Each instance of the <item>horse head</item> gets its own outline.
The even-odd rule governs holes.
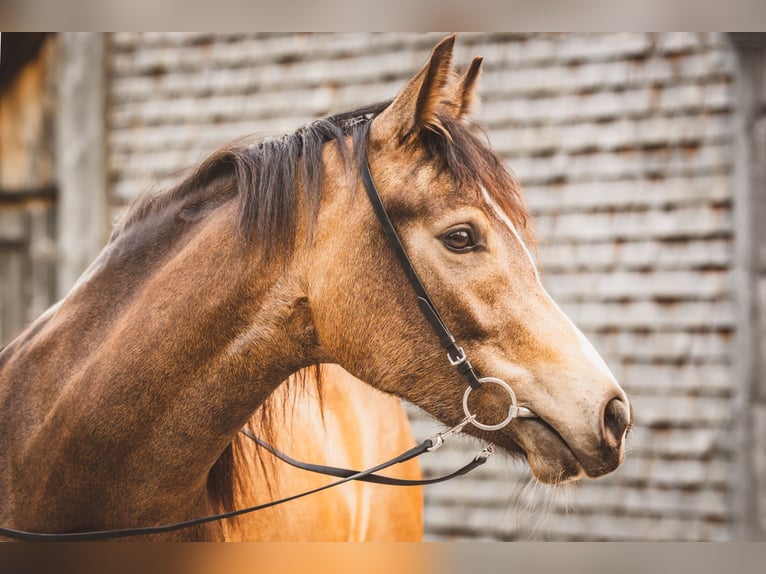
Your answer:
[[[500,379],[512,387],[519,404],[538,416],[515,418],[501,429],[490,431],[469,425],[466,430],[525,458],[537,480],[557,483],[586,476],[594,478],[615,470],[623,459],[625,437],[634,417],[627,397],[596,350],[546,292],[527,244],[531,242],[531,225],[516,180],[468,121],[482,60],[477,57],[462,75],[452,70],[453,35],[437,45],[423,69],[408,82],[391,103],[371,119],[354,147],[360,167],[366,161],[380,196],[413,265],[439,311],[480,376]],[[411,288],[369,204],[356,190],[363,185],[357,168],[346,186],[325,186],[306,279],[316,336],[326,359],[337,361],[368,383],[415,403],[449,426],[459,423],[465,416],[462,404],[466,386],[447,360],[436,336],[419,310]],[[468,408],[486,427],[507,418],[510,396],[501,384],[485,384],[469,395]],[[338,150],[327,145],[324,153],[329,172],[338,164]]]

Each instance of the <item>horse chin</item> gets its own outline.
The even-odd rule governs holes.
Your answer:
[[[517,429],[512,450],[522,452],[533,475],[539,482],[549,484],[558,484],[580,480],[588,475],[576,456],[566,443],[556,431],[546,423],[538,419],[528,419],[521,422],[523,429]]]

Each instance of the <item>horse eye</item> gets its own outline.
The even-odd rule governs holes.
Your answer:
[[[442,241],[445,246],[452,251],[457,252],[467,252],[474,248],[476,244],[472,229],[460,228],[448,232],[442,237]]]

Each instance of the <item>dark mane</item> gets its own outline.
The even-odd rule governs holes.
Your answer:
[[[160,194],[147,194],[139,200],[112,233],[111,242],[137,222],[174,204],[178,204],[179,214],[200,210],[202,206],[219,203],[234,197],[238,200],[240,234],[248,241],[258,245],[262,256],[267,259],[274,253],[291,253],[294,244],[299,181],[306,207],[310,234],[318,213],[324,176],[322,149],[325,143],[333,142],[347,167],[351,168],[352,154],[358,163],[365,158],[370,122],[392,102],[387,101],[315,121],[300,128],[294,133],[252,144],[233,143],[214,152],[177,186]],[[436,132],[424,130],[409,142],[414,148],[421,144],[426,150],[424,161],[436,163],[453,176],[458,187],[479,192],[479,183],[508,215],[527,241],[532,241],[532,233],[528,232],[529,218],[521,197],[519,184],[505,166],[504,161],[462,121],[446,117],[441,119],[442,131]],[[351,136],[352,150],[348,149],[345,139]]]
[[[333,142],[344,162],[350,167],[351,155],[346,143],[346,137],[351,136],[355,157],[363,157],[369,122],[392,102],[386,101],[352,111],[321,119],[300,128],[294,133],[250,144],[237,141],[214,152],[175,188],[156,194],[147,194],[140,198],[119,225],[115,227],[110,240],[113,241],[137,222],[176,203],[181,204],[180,211],[198,209],[201,205],[237,197],[239,213],[239,229],[245,240],[258,244],[264,257],[268,258],[272,253],[289,253],[292,249],[295,237],[298,185],[300,181],[310,223],[314,221],[318,212],[324,175],[322,149],[325,143]]]

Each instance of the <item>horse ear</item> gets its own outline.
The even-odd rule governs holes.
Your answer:
[[[433,50],[428,62],[422,70],[406,84],[389,107],[376,118],[373,124],[375,131],[382,137],[390,137],[394,132],[402,136],[406,136],[421,129],[440,130],[440,123],[436,112],[445,97],[445,89],[451,77],[452,71],[452,56],[455,39],[454,34],[440,41]]]
[[[476,99],[475,95],[475,91],[483,60],[483,57],[475,57],[470,66],[460,79],[458,86],[457,99],[458,113],[458,117],[461,118],[470,113],[471,113],[473,105]]]

